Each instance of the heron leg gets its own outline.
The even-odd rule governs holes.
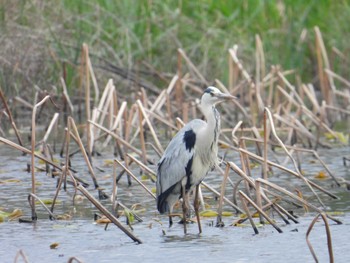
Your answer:
[[[182,205],[183,211],[183,220],[184,230],[184,234],[187,234],[187,225],[186,227],[187,222],[186,217],[188,211],[187,202],[188,202],[187,200],[187,196],[186,192],[185,187],[182,187],[182,195],[183,201]]]
[[[172,217],[170,212],[169,214],[169,229],[173,224],[173,222]]]
[[[199,211],[199,197],[198,199],[199,193],[199,185],[197,185],[196,188],[195,193],[194,204],[194,208],[197,220],[198,227],[199,233],[199,234],[202,233],[202,229],[200,220]]]

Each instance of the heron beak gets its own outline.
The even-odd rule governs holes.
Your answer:
[[[216,94],[216,96],[220,101],[224,101],[237,99],[238,98],[232,95],[223,93],[218,93],[220,94]]]

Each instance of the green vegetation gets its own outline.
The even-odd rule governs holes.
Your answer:
[[[58,0],[50,1],[28,0],[10,0],[0,5],[0,43],[2,47],[0,53],[0,83],[4,90],[11,91],[16,88],[17,93],[23,87],[31,87],[37,85],[44,89],[51,85],[59,85],[58,78],[63,75],[62,60],[74,65],[78,63],[82,43],[87,43],[92,55],[93,65],[97,67],[101,64],[100,58],[123,69],[145,69],[145,63],[160,72],[176,73],[177,48],[181,47],[209,81],[218,78],[227,84],[227,50],[235,44],[239,44],[239,54],[246,68],[253,74],[255,66],[254,52],[255,48],[255,35],[259,34],[263,42],[267,66],[279,64],[286,69],[296,69],[306,83],[314,80],[316,68],[314,49],[314,27],[318,25],[321,31],[335,71],[344,77],[349,78],[348,66],[331,52],[333,47],[342,52],[348,58],[349,50],[348,40],[350,36],[350,1],[346,0],[278,0],[249,0],[245,1],[207,0],[195,1],[175,0],[120,0],[116,1],[108,0]],[[72,86],[76,73],[68,65],[66,69],[68,86]]]

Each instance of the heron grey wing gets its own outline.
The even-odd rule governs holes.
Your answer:
[[[167,147],[164,154],[160,160],[158,164],[157,181],[157,196],[158,196],[182,180],[186,176],[186,172],[189,172],[188,169],[191,169],[191,164],[193,156],[195,152],[194,146],[196,142],[196,132],[205,122],[201,120],[193,120],[184,126],[175,136],[171,141]]]

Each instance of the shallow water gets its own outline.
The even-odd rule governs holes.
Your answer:
[[[30,262],[67,262],[69,258],[74,256],[85,262],[247,262],[314,262],[305,239],[306,231],[316,214],[306,214],[300,209],[294,209],[299,218],[299,224],[285,225],[278,217],[274,217],[284,233],[279,233],[270,225],[259,227],[259,234],[255,236],[251,227],[234,227],[229,225],[238,217],[232,216],[224,218],[225,228],[215,228],[216,218],[202,218],[203,232],[200,236],[196,224],[189,224],[188,235],[183,235],[183,225],[175,223],[169,230],[167,216],[158,216],[154,199],[148,195],[135,183],[129,188],[126,183],[126,179],[122,178],[118,191],[119,200],[129,206],[138,202],[145,211],[140,213],[143,222],[133,224],[134,234],[142,240],[143,244],[138,245],[132,241],[114,225],[110,225],[105,232],[104,225],[93,224],[93,215],[97,210],[86,199],[73,205],[72,198],[74,193],[72,187],[68,187],[68,191],[59,193],[59,202],[54,212],[58,214],[68,213],[72,215],[72,220],[62,221],[50,221],[47,214],[40,205],[37,206],[38,220],[35,224],[19,223],[17,221],[0,223],[0,262],[13,262],[17,252],[21,249]],[[25,172],[26,165],[30,160],[30,156],[23,156],[4,145],[0,145],[0,180],[16,179],[20,182],[8,182],[0,184],[0,207],[8,213],[16,208],[21,209],[26,217],[30,218],[30,210],[27,199],[31,185],[30,173]],[[320,193],[320,195],[328,210],[337,212],[337,218],[343,221],[342,226],[330,221],[335,262],[350,262],[350,252],[348,244],[350,237],[350,193],[343,187],[337,189],[329,179],[317,182],[340,197],[340,200],[333,200]],[[350,154],[349,146],[320,152],[321,157],[336,176],[350,181],[349,166],[343,166],[342,156]],[[328,255],[324,223],[320,221],[315,226],[309,238],[321,263],[328,262]],[[94,158],[94,165],[102,167],[104,171],[96,171],[99,183],[109,195],[112,187],[112,166],[104,166],[105,159],[113,159],[112,154]],[[52,199],[55,192],[56,180],[46,176],[44,172],[37,172],[36,177],[38,182],[37,195],[42,199]],[[285,174],[276,174],[271,180],[285,187],[300,187],[307,196],[308,191],[299,181]],[[313,178],[322,168],[310,161],[312,157],[304,156],[302,168],[308,177]],[[90,183],[91,181],[82,157],[76,156],[72,159],[73,167],[79,171],[79,176]],[[218,190],[221,182],[221,177],[214,172],[208,175],[207,182]],[[252,171],[254,176],[260,175],[260,167]],[[93,195],[98,196],[91,184],[88,189]],[[50,249],[50,243],[59,243],[57,249]],[[155,185],[149,181],[144,182],[150,189]],[[103,204],[110,208],[110,200],[103,200]],[[206,197],[213,196],[203,188],[203,192]],[[212,210],[216,209],[214,200],[212,198],[208,202],[214,204]],[[224,206],[224,211],[233,211],[230,207]],[[238,177],[232,174],[230,177],[234,182]],[[138,168],[134,167],[134,172],[138,174]],[[121,221],[125,224],[125,217],[121,217]],[[230,158],[237,158],[233,154]],[[313,196],[309,193],[308,199]],[[311,199],[314,204],[317,200]]]

